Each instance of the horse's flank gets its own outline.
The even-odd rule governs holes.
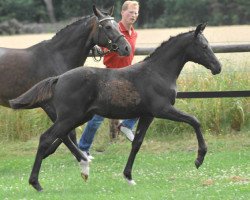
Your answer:
[[[99,84],[99,88],[102,88],[98,94],[98,98],[103,100],[104,96],[108,97],[108,101],[113,103],[112,104],[115,106],[119,106],[126,107],[124,108],[130,107],[133,105],[138,105],[141,101],[139,93],[138,94],[137,90],[133,84],[129,81],[127,80],[115,79],[108,82],[104,81],[100,81]]]

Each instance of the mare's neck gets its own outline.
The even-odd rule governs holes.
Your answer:
[[[63,58],[65,65],[68,69],[72,69],[83,65],[91,49],[94,45],[93,39],[92,36],[93,27],[95,23],[95,16],[93,16],[86,19],[84,18],[70,25],[62,30],[55,36],[54,36],[48,44],[52,50],[55,55],[56,56],[60,56]]]

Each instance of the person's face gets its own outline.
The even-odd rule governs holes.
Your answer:
[[[123,10],[121,13],[122,17],[122,20],[129,25],[130,25],[134,24],[138,17],[139,13],[139,7],[131,4],[129,5],[127,10]]]

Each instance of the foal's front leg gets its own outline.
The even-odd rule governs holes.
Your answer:
[[[153,117],[142,117],[140,118],[139,119],[138,125],[137,127],[135,137],[132,143],[132,148],[126,165],[123,173],[124,175],[124,176],[130,185],[134,185],[136,184],[134,180],[132,178],[132,168],[136,155],[138,152],[144,139],[146,132],[153,119]]]
[[[201,166],[204,160],[204,158],[207,152],[207,147],[200,128],[200,123],[195,117],[182,112],[178,110],[172,106],[168,107],[167,107],[160,112],[156,117],[163,118],[175,121],[188,123],[189,124],[194,128],[198,142],[198,155],[196,161],[195,159],[195,164],[197,169]]]

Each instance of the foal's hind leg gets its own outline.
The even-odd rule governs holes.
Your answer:
[[[132,178],[132,168],[136,155],[138,152],[144,139],[146,132],[153,119],[153,117],[141,117],[140,119],[139,117],[138,127],[137,125],[136,133],[135,137],[132,143],[132,148],[126,165],[123,173],[125,177],[129,184],[134,185],[136,184],[134,180]]]
[[[75,156],[79,163],[81,170],[81,176],[86,182],[89,176],[89,162],[91,162],[91,160],[84,155],[75,144],[71,141],[70,137],[67,136],[63,138],[64,145],[65,144],[74,156]]]
[[[41,135],[39,142],[38,150],[36,156],[34,164],[32,170],[29,180],[29,182],[37,191],[41,191],[43,189],[42,188],[38,180],[38,177],[42,162],[43,158],[44,158],[45,154],[54,141],[58,138],[63,138],[66,140],[65,138],[68,133],[73,127],[69,121],[65,120],[63,121],[57,122],[48,129],[45,133]],[[86,160],[86,158],[80,153],[78,154],[74,154],[77,158],[79,160]],[[75,148],[77,152],[77,147],[75,147]]]
[[[45,153],[43,159],[47,158],[49,155],[53,154],[63,141],[64,144],[65,142],[65,140],[62,140],[57,138],[50,146],[46,152]],[[76,145],[77,145],[76,137],[76,133],[75,130],[71,130],[73,131],[70,131],[69,136],[70,140]],[[66,143],[65,145],[67,146]]]
[[[38,177],[42,162],[43,156],[44,158],[44,153],[52,143],[57,137],[54,133],[56,129],[56,125],[52,125],[47,131],[40,136],[39,144],[35,160],[29,180],[29,182],[37,191],[41,191],[42,189],[42,188],[38,180]]]
[[[198,142],[198,154],[197,158],[195,162],[196,168],[199,168],[202,164],[204,160],[204,158],[207,152],[207,147],[200,128],[200,123],[195,117],[182,112],[178,110],[171,106],[172,107],[169,107],[164,110],[158,115],[155,117],[163,118],[175,121],[188,123],[189,124],[194,128]]]
[[[51,104],[47,103],[47,104],[42,106],[43,109],[47,114],[52,121],[55,122],[56,120],[57,115],[56,114],[55,109]],[[57,138],[52,144],[49,148],[45,153],[43,159],[44,159],[55,152],[58,147],[59,147],[62,142],[63,141]],[[71,139],[74,143],[76,145],[77,145],[77,141],[76,134],[75,130],[71,130],[73,131],[70,131],[69,135]]]

